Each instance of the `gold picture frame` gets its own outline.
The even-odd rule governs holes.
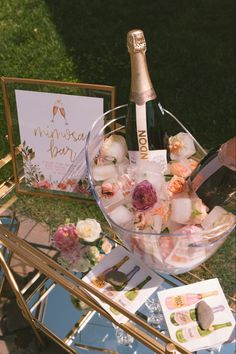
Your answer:
[[[75,192],[59,190],[60,191],[41,188],[35,188],[30,186],[25,182],[23,164],[23,148],[20,137],[18,116],[16,103],[15,90],[24,90],[38,92],[44,92],[60,94],[65,94],[77,96],[82,96],[103,98],[103,113],[114,108],[115,108],[115,87],[113,86],[95,84],[79,83],[67,82],[61,81],[43,80],[23,78],[5,77],[1,77],[2,90],[8,133],[8,138],[12,160],[14,182],[15,184],[16,192],[22,194],[58,198],[78,198],[81,202],[88,203],[94,203],[94,200],[91,194],[89,196],[87,192],[83,194],[83,185],[79,190]]]

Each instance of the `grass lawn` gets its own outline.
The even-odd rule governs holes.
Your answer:
[[[130,71],[129,58],[126,47],[126,34],[128,30],[138,27],[144,30],[148,46],[147,54],[151,76],[163,106],[176,114],[193,133],[202,145],[208,148],[226,140],[235,133],[235,35],[234,31],[235,21],[235,4],[233,0],[149,0],[145,1],[137,0],[88,0],[0,0],[0,75],[6,76],[45,79],[115,85],[117,89],[117,104],[126,103],[129,95],[130,79]],[[233,279],[235,274],[234,261],[235,243],[232,236],[214,257],[207,263],[207,267],[221,280],[230,295],[235,292]],[[61,222],[65,214],[78,214],[82,217],[92,214],[101,217],[99,210],[95,207],[84,208],[77,202],[70,203],[54,201],[56,207],[48,203],[43,203],[52,206],[55,224]],[[19,198],[18,207],[26,213],[38,214],[41,219],[47,222],[48,210],[44,208],[37,198]],[[2,96],[0,92],[0,159],[8,152],[7,134]],[[0,169],[0,183],[12,173],[8,168]]]

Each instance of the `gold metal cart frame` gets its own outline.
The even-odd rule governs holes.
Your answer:
[[[116,91],[114,86],[94,84],[80,83],[57,81],[22,78],[6,77],[1,77],[4,106],[8,132],[8,137],[10,148],[10,154],[0,160],[0,168],[10,161],[12,160],[13,172],[13,179],[9,179],[8,183],[12,183],[14,179],[16,191],[22,194],[29,195],[35,195],[54,198],[78,198],[81,203],[95,203],[94,199],[90,199],[76,196],[71,193],[62,193],[58,194],[52,191],[48,192],[42,190],[26,189],[22,188],[21,181],[24,176],[17,166],[17,156],[21,151],[21,145],[16,146],[14,135],[14,124],[11,109],[10,97],[9,97],[7,85],[10,84],[20,84],[28,86],[33,85],[40,87],[53,87],[63,89],[74,89],[83,91],[87,90],[95,93],[100,97],[103,95],[110,95],[109,103],[110,109],[115,107]]]
[[[159,354],[172,353],[176,350],[183,354],[190,354],[190,352],[172,340],[149,325],[143,320],[137,316],[127,311],[121,306],[102,294],[94,288],[65,269],[42,252],[34,248],[24,240],[20,239],[15,235],[0,224],[0,240],[2,244],[23,260],[27,264],[32,266],[45,276],[61,286],[73,295],[78,297],[93,309],[109,320],[114,323],[154,352]],[[3,257],[0,257],[0,263],[6,273],[7,278],[16,296],[17,301],[24,316],[28,320],[41,344],[44,344],[40,334],[40,330],[45,333],[53,340],[59,344],[70,353],[77,353],[63,342],[40,323],[38,319],[32,316],[22,295],[19,289],[12,273],[9,267],[5,262]],[[134,323],[140,326],[142,329],[138,328],[133,324],[129,323],[125,324],[119,324],[93,299],[86,293],[89,292],[116,309],[127,317]],[[164,346],[157,342],[151,335],[155,336],[162,340],[165,344]]]

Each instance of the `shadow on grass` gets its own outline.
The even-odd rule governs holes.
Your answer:
[[[223,1],[217,0],[181,0],[177,1],[149,0],[145,1],[141,0],[132,1],[120,0],[113,1],[105,0],[56,0],[44,0],[50,10],[52,18],[69,54],[73,59],[79,81],[115,85],[117,89],[118,104],[126,103],[128,99],[130,79],[129,58],[126,47],[126,34],[128,30],[138,27],[144,30],[148,46],[148,54],[149,67],[154,85],[160,93],[162,104],[177,114],[181,119],[192,131],[200,142],[207,147],[218,144],[233,135],[234,127],[233,113],[234,109],[234,64],[234,34],[232,30],[234,26],[234,2],[230,0]]]

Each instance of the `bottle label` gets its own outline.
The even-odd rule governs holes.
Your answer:
[[[157,163],[160,167],[161,172],[164,173],[167,169],[167,149],[157,150],[149,150],[148,135],[147,131],[146,110],[146,105],[145,103],[141,105],[135,105],[136,109],[136,118],[137,136],[139,151],[129,151],[129,158],[131,163],[135,164],[141,161],[152,161]]]
[[[178,312],[174,314],[174,320],[177,324],[182,325],[186,324],[190,322],[192,322],[192,320],[190,316],[190,313],[188,311],[184,311],[182,312]]]
[[[216,157],[211,160],[207,165],[200,170],[200,171],[192,181],[191,184],[193,191],[195,191],[196,192],[203,183],[213,174],[219,169],[222,167],[222,164],[219,159],[217,155]]]
[[[153,161],[160,165],[161,167],[161,172],[163,173],[166,171],[167,167],[167,151],[163,149],[164,150],[149,150],[149,154],[148,161]],[[135,164],[136,164],[141,160],[140,157],[140,152],[138,151],[129,151],[129,157],[130,163]]]
[[[192,339],[196,339],[201,338],[201,336],[197,329],[197,327],[187,327],[183,329],[182,328],[183,337],[188,341]]]
[[[142,160],[148,160],[149,158],[149,151],[148,136],[147,131],[146,112],[146,104],[139,105],[135,104],[136,110],[136,119],[137,133],[137,137],[139,149],[139,158]]]

